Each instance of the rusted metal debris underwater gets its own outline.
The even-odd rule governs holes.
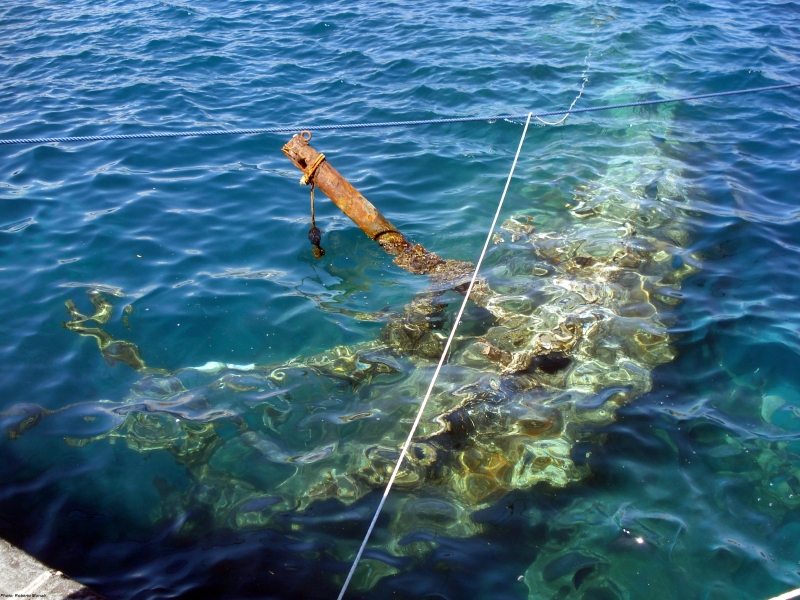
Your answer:
[[[636,151],[612,160],[605,175],[591,186],[575,189],[573,203],[545,228],[533,215],[519,214],[507,219],[494,235],[494,264],[473,291],[472,301],[486,311],[486,317],[459,336],[396,484],[404,491],[391,518],[388,551],[397,556],[424,556],[437,543],[429,539],[407,540],[407,534],[435,527],[440,536],[467,537],[483,529],[469,514],[493,504],[509,492],[543,483],[562,488],[587,474],[570,456],[577,442],[591,438],[593,430],[614,421],[616,410],[651,390],[651,370],[675,357],[668,328],[682,282],[698,270],[698,261],[687,250],[692,235],[684,217],[690,205],[678,162],[661,154],[648,132],[629,133]],[[377,212],[362,203],[344,208],[336,199],[339,174],[300,136],[295,136],[283,150],[323,190],[405,270],[430,276],[431,288],[395,312],[359,315],[384,324],[378,339],[279,364],[238,366],[215,362],[171,372],[147,366],[135,343],[115,339],[102,328],[112,316],[111,294],[89,290],[94,314],[84,315],[69,299],[67,329],[94,338],[108,364],[125,363],[143,375],[121,402],[101,400],[49,411],[32,404],[19,404],[2,415],[9,436],[17,439],[45,419],[62,419],[74,432],[66,443],[76,446],[121,440],[134,452],[167,451],[195,482],[187,493],[157,478],[154,482],[163,502],[153,510],[153,520],[175,517],[198,505],[205,507],[218,527],[245,528],[267,527],[291,531],[292,522],[279,516],[303,511],[315,502],[334,499],[349,506],[387,482],[419,399],[442,349],[449,325],[448,303],[469,279],[471,263],[443,259],[409,242]],[[342,561],[354,554],[350,544],[336,551]]]

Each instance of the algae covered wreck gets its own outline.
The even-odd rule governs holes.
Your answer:
[[[463,537],[479,533],[483,526],[469,515],[502,499],[509,492],[543,484],[561,488],[584,477],[587,468],[573,458],[575,445],[615,418],[616,409],[650,391],[652,369],[674,358],[668,326],[683,281],[697,269],[688,251],[687,200],[678,165],[661,154],[648,135],[642,134],[638,152],[612,160],[604,176],[579,190],[555,218],[544,221],[532,210],[510,216],[493,236],[492,267],[483,272],[472,297],[481,317],[458,335],[397,480],[399,498],[389,526],[388,550],[395,556],[424,555],[436,542],[410,535],[434,527],[442,536]],[[114,339],[102,329],[114,310],[108,293],[89,290],[95,314],[86,315],[69,299],[67,329],[95,339],[106,361],[136,368],[143,376],[124,397],[81,403],[51,412],[32,405],[17,405],[2,415],[9,437],[20,437],[44,419],[69,422],[68,444],[79,446],[120,441],[136,453],[163,452],[184,468],[192,483],[181,488],[157,476],[152,481],[162,502],[150,513],[154,521],[182,514],[200,514],[226,529],[272,528],[292,533],[292,516],[323,502],[336,502],[342,508],[334,519],[347,519],[349,507],[386,484],[452,324],[454,304],[470,275],[470,264],[442,259],[382,225],[369,235],[395,256],[396,265],[431,277],[431,290],[390,311],[356,316],[383,323],[380,334],[374,340],[276,364],[239,366],[216,362],[169,372],[148,366],[134,343]],[[352,543],[335,551],[342,561],[352,556]],[[325,163],[315,158],[305,165],[319,171]],[[196,524],[187,518],[187,535]]]

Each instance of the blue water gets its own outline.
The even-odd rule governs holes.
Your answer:
[[[396,374],[350,386],[312,370],[290,372],[293,386],[274,384],[287,408],[271,412],[229,383],[341,346],[359,347],[379,338],[386,322],[362,317],[396,312],[428,287],[427,278],[404,272],[318,192],[317,216],[326,255],[315,261],[308,244],[308,190],[280,150],[288,134],[1,147],[0,152],[0,418],[0,536],[112,598],[334,598],[380,497],[380,487],[347,501],[315,490],[312,502],[270,513],[291,466],[257,457],[270,425],[311,468],[376,440],[402,438],[431,375],[430,359],[397,358]],[[471,511],[434,487],[393,491],[348,598],[631,598],[762,599],[800,586],[800,210],[797,199],[800,140],[800,92],[792,89],[673,106],[577,115],[555,128],[532,123],[501,220],[528,214],[539,231],[572,235],[576,198],[596,197],[668,207],[681,238],[672,245],[671,269],[692,266],[688,279],[670,288],[655,317],[666,328],[674,355],[653,365],[649,386],[604,422],[584,424],[568,452],[581,474],[566,483],[519,486]],[[605,2],[465,3],[112,2],[6,3],[0,9],[0,135],[5,138],[398,120],[565,109],[588,79],[577,107],[800,82],[800,5],[796,2]],[[446,258],[476,261],[522,133],[522,123],[501,122],[318,133],[311,142],[409,238]],[[207,395],[168,410],[134,402],[154,380],[124,364],[108,365],[93,338],[64,329],[66,301],[91,316],[88,292],[101,293],[114,307],[104,332],[137,345],[146,364]],[[485,272],[490,285],[533,301],[532,248],[500,231],[506,243],[491,246]],[[256,368],[226,372],[223,386],[191,369],[212,362]],[[487,314],[473,306],[464,321],[471,336],[494,326]],[[325,423],[358,408],[374,414],[333,430]],[[145,432],[134,433],[122,404],[147,428],[149,411],[162,420]],[[244,425],[263,437],[250,449],[240,442]],[[430,520],[414,530],[403,525],[415,512]],[[450,294],[446,313],[451,321],[459,296]],[[450,384],[471,375],[453,370]]]

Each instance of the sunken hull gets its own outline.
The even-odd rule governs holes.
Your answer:
[[[395,555],[420,555],[436,543],[410,534],[431,529],[454,538],[472,535],[483,529],[469,515],[496,503],[510,492],[542,485],[560,488],[587,476],[586,462],[573,457],[577,443],[594,440],[597,429],[614,421],[617,410],[651,390],[653,369],[675,358],[668,329],[683,281],[698,269],[686,250],[690,235],[684,214],[688,204],[678,166],[660,154],[647,136],[641,138],[649,153],[619,158],[595,184],[575,190],[573,202],[547,226],[534,213],[514,215],[494,234],[489,263],[499,265],[484,272],[474,300],[483,310],[480,320],[457,337],[397,480],[388,548]],[[14,439],[44,421],[62,420],[73,433],[66,443],[77,446],[120,441],[136,453],[167,452],[186,470],[193,484],[182,490],[157,477],[153,480],[162,502],[151,514],[154,521],[186,515],[186,535],[198,527],[271,528],[289,531],[314,503],[336,501],[343,508],[328,520],[347,519],[349,507],[386,485],[453,322],[451,280],[390,313],[358,316],[385,322],[376,340],[278,364],[237,366],[217,363],[170,372],[148,367],[133,344],[113,339],[101,329],[111,311],[107,299],[95,292],[90,295],[96,314],[86,317],[70,301],[67,328],[94,339],[108,362],[122,362],[142,372],[142,378],[122,400],[89,402],[52,412],[21,404],[2,416],[7,432]],[[354,554],[356,541],[337,552],[342,560]]]

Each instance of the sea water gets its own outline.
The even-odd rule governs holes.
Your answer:
[[[557,128],[533,120],[483,272],[498,302],[469,308],[410,460],[385,508],[348,598],[768,598],[800,585],[800,394],[798,390],[798,91],[788,90],[700,102],[572,116]],[[288,134],[1,147],[0,169],[0,352],[0,536],[112,598],[335,598],[378,502],[386,474],[430,380],[441,337],[449,331],[461,296],[452,292],[434,296],[428,326],[407,308],[430,296],[428,279],[402,271],[318,192],[315,213],[326,255],[317,261],[308,246],[309,195],[280,149]],[[566,109],[585,85],[577,107],[798,82],[799,4],[792,2],[539,2],[523,7],[513,3],[263,3],[12,3],[0,8],[2,138],[420,119]],[[522,133],[521,122],[493,122],[317,133],[311,143],[409,238],[446,258],[476,261]],[[488,348],[523,356],[559,353],[558,361],[514,371]],[[428,336],[413,348],[386,334],[400,322]],[[146,367],[129,358],[134,347]]]

